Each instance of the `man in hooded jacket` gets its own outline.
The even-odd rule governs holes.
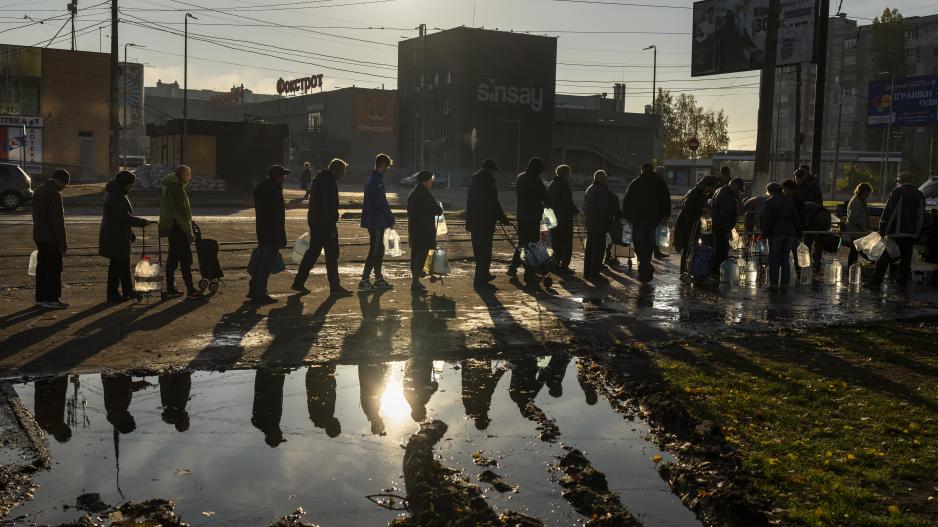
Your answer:
[[[412,292],[419,295],[426,294],[426,289],[419,281],[429,252],[436,247],[436,217],[443,213],[442,207],[432,194],[431,189],[434,176],[432,172],[424,170],[417,174],[417,183],[408,197],[407,203],[408,221],[408,236],[411,253]]]
[[[509,276],[517,276],[517,270],[523,263],[521,257],[520,249],[525,248],[531,243],[538,243],[540,235],[540,225],[544,208],[550,204],[550,197],[541,176],[545,166],[543,161],[537,157],[532,157],[529,161],[527,167],[516,179],[517,210],[518,229],[517,227],[518,243],[508,270]]]
[[[57,169],[46,183],[37,189],[33,201],[33,238],[37,248],[36,284],[35,301],[38,306],[54,309],[65,309],[69,304],[59,301],[62,292],[61,277],[63,266],[63,256],[68,249],[62,192],[70,181],[70,173],[63,169]]]
[[[556,167],[555,174],[547,188],[548,193],[552,207],[557,219],[557,225],[551,233],[553,246],[557,260],[558,267],[557,272],[563,274],[569,274],[573,272],[569,267],[572,255],[573,243],[573,229],[574,217],[579,211],[573,200],[572,191],[569,179],[572,171],[570,166],[564,164]]]
[[[160,235],[168,237],[168,253],[166,271],[167,296],[179,297],[183,294],[175,288],[174,278],[175,272],[179,266],[189,299],[203,296],[194,286],[191,267],[193,259],[190,245],[194,239],[192,224],[192,213],[187,188],[192,176],[191,168],[185,165],[178,165],[173,173],[164,176],[160,198],[160,214],[159,221]]]
[[[325,251],[327,276],[331,296],[347,296],[351,293],[341,286],[338,271],[339,245],[337,223],[339,219],[339,197],[337,182],[346,174],[347,164],[344,160],[336,158],[331,161],[328,168],[320,171],[311,179],[308,190],[309,194],[309,202],[307,218],[309,230],[310,245],[301,262],[292,286],[292,290],[305,293],[310,291],[304,286],[311,270],[317,261],[321,253]]]
[[[499,200],[494,175],[498,170],[496,163],[490,159],[486,159],[482,164],[482,168],[473,175],[468,191],[466,209],[466,228],[470,233],[475,266],[474,285],[477,289],[494,289],[490,282],[496,277],[490,273],[494,232],[497,223],[508,225],[509,221],[503,210]]]
[[[639,279],[643,282],[650,282],[653,277],[653,268],[651,260],[656,244],[656,231],[659,225],[668,220],[671,208],[670,192],[666,182],[657,175],[651,163],[644,163],[640,175],[629,184],[623,202],[622,211],[626,220],[630,222],[633,228],[633,243],[636,255],[639,262]]]

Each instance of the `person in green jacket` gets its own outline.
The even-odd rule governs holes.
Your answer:
[[[194,238],[192,226],[192,214],[187,189],[192,177],[191,167],[184,165],[179,165],[174,172],[164,177],[161,190],[159,227],[161,236],[168,237],[168,255],[166,271],[167,289],[166,294],[170,297],[182,296],[182,292],[176,290],[174,280],[175,271],[179,266],[187,291],[187,297],[193,299],[201,297],[202,293],[194,287],[191,268],[193,261],[190,245]]]

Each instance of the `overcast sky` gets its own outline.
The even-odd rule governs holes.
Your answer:
[[[680,91],[690,90],[706,108],[723,108],[729,116],[732,148],[755,148],[758,72],[748,72],[694,79],[690,78],[691,3],[674,0],[639,0],[635,2],[678,7],[674,8],[610,5],[630,0],[598,0],[594,3],[544,0],[253,0],[249,2],[212,0],[122,0],[120,43],[132,42],[147,47],[128,50],[128,59],[146,64],[146,85],[154,85],[157,79],[182,82],[183,39],[171,31],[181,31],[186,8],[199,19],[190,21],[189,88],[227,89],[241,83],[257,93],[275,93],[276,79],[324,73],[326,89],[351,86],[396,88],[396,41],[415,36],[418,24],[425,23],[430,29],[474,25],[507,30],[527,31],[558,36],[557,92],[583,94],[611,92],[614,81],[627,83],[627,111],[641,111],[651,100],[652,54],[641,49],[653,43],[658,47],[658,86]],[[0,0],[0,44],[45,45],[66,22],[65,0]],[[99,34],[107,51],[109,2],[79,0],[78,49],[99,51]],[[852,17],[873,18],[887,5],[898,8],[906,16],[938,13],[934,0],[903,0],[890,4],[869,0],[844,0],[842,10]],[[67,25],[51,46],[68,48],[69,41]],[[232,49],[196,39],[199,34],[242,50]],[[12,29],[29,23],[24,14],[38,20],[57,18],[23,28]],[[209,9],[241,8],[223,14]],[[832,0],[831,14],[836,13],[839,0]],[[392,29],[345,29],[366,26]],[[594,33],[557,33],[562,30]],[[259,53],[243,50],[248,46]]]

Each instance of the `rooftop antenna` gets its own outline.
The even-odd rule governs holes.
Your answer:
[[[71,24],[71,50],[75,52],[76,48],[75,19],[78,11],[78,0],[71,0],[71,2],[67,5],[67,9],[70,14]]]
[[[477,3],[475,0],[473,3],[473,11],[472,22],[472,26],[475,27],[476,21],[476,9]]]

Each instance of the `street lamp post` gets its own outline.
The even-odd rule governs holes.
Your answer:
[[[656,45],[650,45],[642,50],[653,50],[653,68],[652,91],[652,103],[651,107],[652,113],[651,155],[653,159],[655,156],[655,137],[657,129],[657,124],[655,118],[657,114],[656,109],[656,81],[657,59],[657,50]]]
[[[188,54],[187,56],[188,44],[188,19],[199,20],[195,16],[187,12],[184,19],[184,60],[183,111],[183,120],[180,147],[180,163],[185,165],[185,154],[187,138],[187,116],[188,118],[187,107],[188,96],[187,83],[188,73],[187,66]]]
[[[127,67],[127,47],[146,47],[141,45],[137,45],[129,42],[124,44],[123,86],[123,98],[122,111],[123,115],[121,131],[121,149],[123,153],[123,168],[126,169],[127,165],[126,131],[128,122],[127,117],[127,86],[128,82]]]
[[[895,102],[894,99],[895,75],[891,75],[890,94],[889,120],[884,141],[884,148],[882,156],[881,171],[882,184],[881,185],[881,201],[885,201],[887,175],[887,170],[891,140],[890,136],[893,118],[893,111]],[[886,74],[890,72],[881,72],[881,74]]]

